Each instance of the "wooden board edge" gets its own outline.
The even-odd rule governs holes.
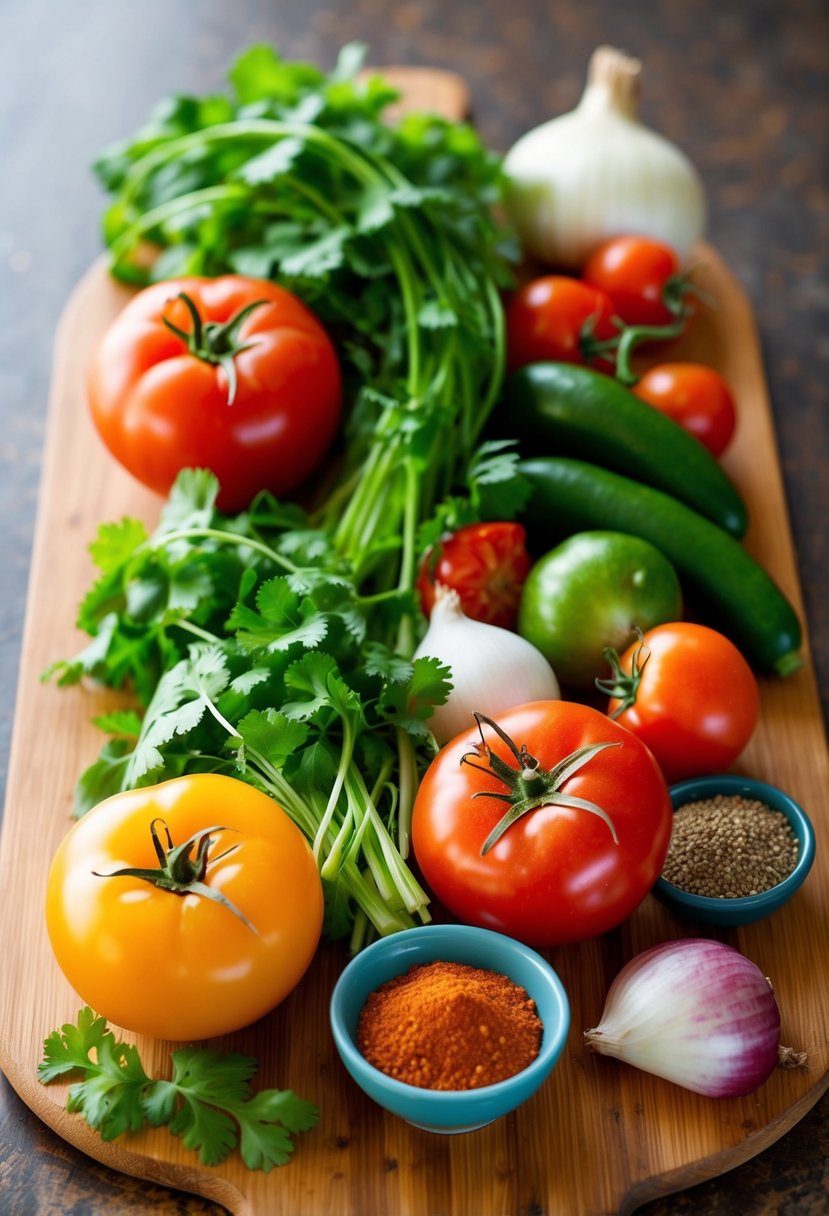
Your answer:
[[[776,1120],[767,1125],[756,1135],[720,1153],[714,1154],[695,1163],[667,1173],[655,1175],[630,1187],[621,1200],[616,1216],[631,1216],[643,1205],[716,1179],[745,1164],[768,1149],[796,1126],[829,1090],[829,1071],[827,1071],[807,1094]]]
[[[208,1199],[222,1205],[234,1216],[246,1216],[251,1211],[247,1197],[228,1179],[206,1167],[193,1167],[146,1155],[125,1147],[123,1140],[107,1142],[78,1114],[72,1113],[52,1099],[47,1086],[36,1082],[19,1068],[0,1043],[0,1069],[16,1093],[34,1115],[64,1141],[99,1163],[120,1173]]]

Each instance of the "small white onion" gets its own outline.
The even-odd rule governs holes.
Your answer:
[[[707,204],[701,178],[685,153],[660,134],[642,125],[635,110],[641,63],[610,47],[599,47],[591,59],[586,89],[576,108],[529,131],[517,141],[504,159],[507,210],[526,251],[545,262],[576,271],[601,242],[615,236],[634,234],[665,241],[682,257],[704,232]]]
[[[754,963],[732,947],[718,941],[694,938],[663,943],[636,956],[619,972],[610,987],[599,1026],[584,1033],[587,1045],[601,1054],[611,1056],[698,1093],[713,1097],[736,1097],[753,1093],[772,1073],[780,1058],[780,1014],[770,983]]]
[[[536,647],[512,631],[471,619],[463,613],[457,592],[438,583],[428,630],[415,653],[415,657],[432,656],[451,669],[453,686],[447,701],[434,709],[428,724],[439,743],[445,743],[474,724],[474,711],[493,718],[506,709],[532,701],[560,699],[559,683],[547,660]]]

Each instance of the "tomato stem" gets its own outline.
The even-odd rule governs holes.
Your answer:
[[[624,386],[630,388],[637,383],[639,376],[632,370],[631,361],[636,346],[643,341],[652,340],[666,341],[681,336],[685,329],[687,318],[683,311],[673,322],[663,326],[638,325],[625,328],[618,342],[616,350],[616,361],[615,378]]]
[[[166,317],[162,317],[165,326],[185,343],[190,354],[199,359],[213,365],[221,366],[225,373],[228,389],[227,406],[234,404],[238,388],[238,380],[235,361],[237,355],[251,347],[254,343],[239,343],[239,330],[242,323],[253,310],[268,302],[264,299],[254,300],[238,311],[226,322],[204,322],[193,299],[185,292],[180,292],[176,298],[182,300],[189,312],[192,322],[192,329],[188,331],[176,325]]]
[[[132,877],[146,881],[159,888],[180,896],[194,894],[211,900],[225,907],[235,915],[253,932],[258,932],[244,914],[219,890],[210,886],[204,881],[209,861],[217,862],[239,847],[235,844],[216,857],[208,858],[209,850],[214,842],[213,833],[232,830],[221,826],[214,826],[195,833],[180,845],[174,846],[168,826],[162,818],[155,818],[150,824],[151,839],[159,864],[159,868],[125,867],[108,874],[92,871],[95,876],[107,878]],[[162,842],[159,828],[163,829],[167,846]],[[195,846],[195,858],[189,856]]]
[[[611,677],[607,679],[595,679],[595,685],[597,689],[614,699],[618,699],[620,703],[609,716],[614,721],[635,704],[643,671],[651,652],[645,644],[641,630],[636,628],[639,644],[632,654],[630,674],[622,670],[620,657],[614,648],[608,647],[603,650],[603,656],[611,666]]]
[[[508,803],[509,808],[486,838],[481,849],[482,856],[489,852],[513,823],[528,812],[543,806],[564,806],[585,810],[600,817],[611,833],[614,843],[618,844],[618,837],[612,819],[598,804],[566,793],[562,788],[566,781],[606,748],[622,746],[619,742],[602,742],[582,747],[567,755],[550,770],[543,769],[537,759],[529,754],[525,745],[518,746],[497,723],[479,712],[474,712],[481,739],[472,752],[462,755],[460,762],[485,773],[494,775],[507,786],[508,792],[481,790],[473,794],[472,798],[487,797]],[[487,745],[483,730],[483,724],[489,726],[508,747],[519,765],[514,768]],[[474,762],[472,758],[486,758],[487,766]]]

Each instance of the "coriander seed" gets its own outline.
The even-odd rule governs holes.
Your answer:
[[[759,894],[779,884],[793,871],[798,861],[799,844],[785,815],[760,801],[731,795],[717,796],[685,804],[675,812],[672,838],[662,873],[665,881],[690,893],[711,898],[737,898]]]

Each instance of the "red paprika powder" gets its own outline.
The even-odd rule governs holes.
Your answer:
[[[539,1051],[543,1027],[534,1003],[525,990],[504,975],[456,962],[439,961],[412,967],[408,972],[383,984],[368,997],[358,1023],[358,1048],[369,1063],[391,1077],[417,1087],[439,1090],[464,1090],[494,1084],[528,1067]]]

